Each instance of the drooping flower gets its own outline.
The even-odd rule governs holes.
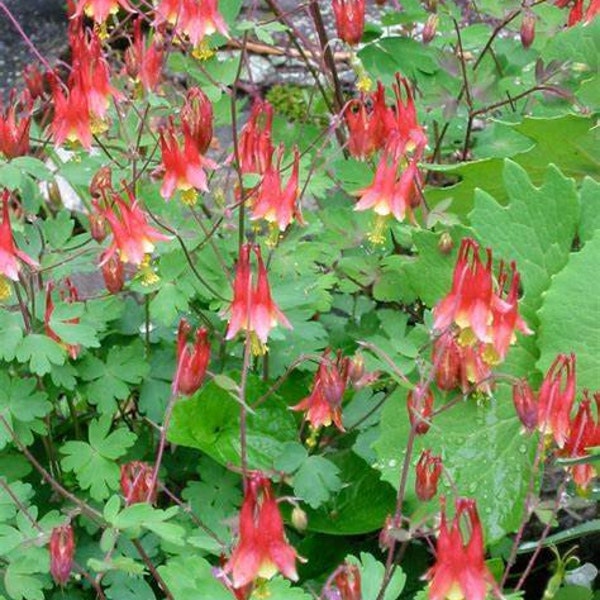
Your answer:
[[[430,450],[424,450],[421,455],[415,468],[416,472],[415,487],[415,491],[418,498],[422,501],[430,501],[436,494],[440,475],[442,471],[442,461],[441,457],[432,455]]]
[[[10,194],[8,190],[4,190],[2,194],[2,204],[3,220],[0,226],[0,300],[10,296],[10,290],[4,278],[7,278],[13,281],[18,281],[20,268],[19,259],[34,268],[39,266],[39,263],[17,248],[14,242],[12,229],[10,221],[9,206],[9,202]]]
[[[112,294],[116,294],[123,289],[125,274],[123,264],[117,254],[113,254],[105,259],[103,255],[100,261],[101,265],[101,270],[106,289]]]
[[[197,87],[192,87],[187,92],[185,101],[180,112],[180,117],[184,134],[192,139],[195,143],[198,151],[201,155],[205,154],[209,147],[213,137],[213,110],[212,103],[203,91]]]
[[[244,174],[251,173],[263,174],[271,163],[274,150],[272,139],[273,108],[269,102],[260,99],[256,99],[253,104],[249,118],[241,132],[238,140],[240,168]]]
[[[126,0],[78,0],[73,18],[81,17],[84,14],[98,24],[104,23],[110,15],[116,14],[120,8],[133,13],[133,9]]]
[[[538,393],[538,420],[537,425],[539,430],[548,435],[552,435],[558,447],[563,448],[569,434],[570,426],[570,414],[574,403],[576,392],[576,358],[574,354],[568,355],[561,354],[557,357],[548,370]]]
[[[341,406],[343,397],[348,381],[348,360],[342,358],[339,352],[335,360],[330,357],[330,350],[326,349],[322,357],[319,366],[314,378],[312,390],[309,396],[290,409],[297,411],[306,411],[306,419],[314,430],[330,425],[332,421],[340,431],[345,431],[341,418]]]
[[[206,36],[218,32],[225,36],[229,36],[227,26],[218,9],[218,0],[162,0],[156,8],[157,23],[167,22],[172,26],[177,34],[187,36],[193,46],[197,46],[203,42]]]
[[[538,404],[536,395],[527,382],[523,380],[518,380],[513,386],[513,402],[518,416],[526,431],[530,433],[536,429],[538,424]]]
[[[273,494],[270,481],[261,473],[252,473],[247,480],[245,494],[239,517],[239,540],[223,570],[227,574],[231,573],[234,588],[241,588],[254,581],[257,577],[269,579],[278,572],[295,582],[298,578],[296,564],[297,553],[286,539],[283,522],[277,502]]]
[[[410,161],[398,179],[398,172],[401,156],[395,149],[389,148],[382,152],[376,171],[373,182],[370,186],[355,193],[361,198],[354,208],[358,211],[373,209],[376,214],[382,217],[392,215],[399,221],[403,221],[407,215],[412,218],[412,208],[420,203],[419,190],[420,177],[415,160]]]
[[[418,384],[415,388],[409,391],[407,395],[407,407],[410,423],[417,435],[423,435],[430,429],[431,423],[430,419],[433,411],[433,406],[434,398],[433,393],[429,387]]]
[[[283,154],[282,146],[279,152],[279,157],[276,165],[272,162],[265,171],[252,205],[252,219],[263,219],[279,228],[279,231],[285,231],[294,217],[299,223],[303,223],[302,216],[297,205],[299,190],[298,184],[299,170],[299,154],[297,148],[294,149],[294,160],[291,173],[286,185],[282,188],[281,173],[281,161]]]
[[[581,22],[587,25],[592,22],[596,15],[600,13],[600,0],[590,0],[590,1],[586,9],[584,10],[584,0],[556,0],[555,4],[561,8],[567,7],[572,2],[568,17],[567,26],[571,27]]]
[[[153,475],[154,471],[153,467],[147,463],[140,461],[131,461],[120,466],[120,482],[121,492],[125,500],[127,506],[137,503],[148,502],[153,505],[156,501],[157,490]]]
[[[83,87],[79,71],[74,71],[70,79],[69,84],[64,93],[56,77],[51,77],[51,83],[53,99],[54,114],[51,126],[51,130],[55,145],[60,146],[66,141],[80,143],[85,149],[90,150],[92,143],[92,127],[90,111],[87,96]]]
[[[193,205],[196,198],[196,189],[207,193],[208,187],[205,169],[214,169],[218,167],[214,161],[200,154],[196,143],[189,133],[184,133],[184,143],[182,148],[175,133],[172,122],[160,131],[160,143],[162,154],[162,169],[164,173],[163,183],[161,187],[161,195],[165,200],[169,200],[177,189],[183,193],[183,201]]]
[[[204,328],[197,328],[195,335],[195,340],[193,345],[188,344],[187,338],[192,329],[185,319],[181,319],[179,326],[177,340],[177,368],[173,383],[173,391],[178,394],[189,395],[193,394],[199,389],[203,382],[210,358],[210,343],[208,340],[208,331]]]
[[[30,94],[26,91],[21,94],[19,98],[16,97],[16,89],[10,91],[8,108],[4,109],[0,100],[0,154],[9,159],[28,154],[29,149],[29,136],[33,103]]]
[[[355,45],[360,42],[364,30],[365,14],[365,0],[332,0],[332,4],[338,37],[350,45]]]
[[[49,545],[50,561],[50,572],[55,582],[59,585],[64,586],[69,579],[73,565],[73,560],[75,549],[75,544],[73,530],[70,524],[66,524],[53,529],[51,533]]]
[[[161,43],[155,39],[148,45],[141,29],[143,18],[139,17],[134,23],[133,36],[133,40],[131,44],[124,53],[124,57],[127,74],[134,80],[139,82],[144,90],[148,92],[154,91],[160,82],[164,60],[164,50]]]
[[[233,300],[229,309],[231,315],[226,336],[227,340],[233,339],[240,330],[249,332],[261,345],[256,350],[264,349],[270,330],[278,324],[291,329],[291,324],[272,299],[266,269],[263,262],[259,245],[244,244],[241,248],[233,286]],[[250,266],[250,254],[251,250],[255,253],[257,265],[256,284],[253,286],[253,278]]]
[[[46,335],[55,341],[66,350],[72,359],[76,359],[80,352],[81,348],[80,344],[72,344],[64,342],[56,333],[51,326],[50,322],[55,308],[52,295],[55,285],[53,282],[49,282],[46,287],[46,304],[44,318],[44,324]],[[78,293],[77,289],[70,279],[66,278],[63,285],[60,289],[60,299],[64,302],[68,304],[76,303],[79,299]],[[75,317],[64,322],[74,324],[79,323],[79,318]]]
[[[362,600],[362,593],[361,576],[360,571],[357,565],[346,562],[339,568],[338,568],[334,578],[335,585],[340,596],[340,600]]]
[[[584,393],[584,398],[580,403],[577,411],[571,423],[568,438],[560,455],[571,458],[582,458],[590,455],[589,449],[600,446],[600,393],[595,393],[594,398],[596,406],[596,417],[594,418],[591,407],[591,400],[587,389]],[[573,479],[579,490],[585,492],[593,478],[598,475],[598,470],[593,462],[585,462],[572,465],[568,468],[572,471]]]
[[[485,600],[488,588],[496,585],[492,576],[484,561],[483,533],[474,499],[460,498],[456,500],[456,512],[452,525],[448,528],[444,499],[442,499],[441,523],[437,540],[436,561],[433,567],[426,573],[425,578],[431,581],[428,591],[429,600]],[[461,531],[461,521],[465,515],[470,527],[470,537],[466,542]]]
[[[129,203],[117,194],[113,194],[113,206],[105,209],[105,217],[111,228],[113,235],[113,241],[103,256],[100,265],[106,263],[112,255],[117,254],[122,262],[140,266],[144,260],[145,256],[154,250],[154,242],[171,240],[169,236],[162,234],[148,224],[146,215],[129,189],[126,190],[129,197]]]

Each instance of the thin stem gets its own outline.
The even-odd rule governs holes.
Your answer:
[[[246,481],[247,475],[247,420],[246,397],[247,379],[250,366],[251,352],[251,345],[250,333],[247,332],[244,348],[244,352],[242,370],[239,389],[240,411],[240,455],[242,472],[244,481]]]
[[[160,575],[152,562],[149,557],[146,553],[141,544],[139,540],[133,540],[132,542],[143,561],[146,565],[151,574],[164,593],[167,600],[174,600],[174,597],[168,587],[164,580]]]

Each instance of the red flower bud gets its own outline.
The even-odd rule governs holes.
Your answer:
[[[513,385],[513,400],[516,411],[520,419],[526,430],[530,433],[537,427],[538,421],[538,409],[537,400],[533,391],[526,381],[521,380]]]
[[[520,32],[520,37],[522,46],[526,49],[530,47],[534,40],[535,36],[535,24],[536,20],[534,14],[530,11],[526,11],[523,16]]]
[[[107,234],[106,227],[106,221],[103,215],[99,213],[90,213],[88,217],[90,226],[90,234],[93,239],[99,243],[101,243],[105,239]]]
[[[457,343],[451,332],[446,332],[437,339],[433,345],[433,360],[435,372],[435,380],[437,385],[440,390],[447,391],[453,390],[459,386],[461,375],[461,354]]]
[[[437,32],[439,17],[437,13],[433,13],[429,15],[429,16],[424,27],[423,32],[423,43],[427,44],[433,40]]]
[[[453,240],[451,236],[448,232],[443,232],[440,237],[438,241],[438,247],[441,253],[445,255],[449,254],[452,250],[454,246]]]
[[[436,495],[438,482],[442,469],[442,459],[438,456],[433,456],[429,450],[424,450],[422,453],[416,466],[416,472],[415,491],[418,498],[422,501],[428,501]]]
[[[173,384],[174,391],[179,394],[190,395],[196,392],[201,386],[205,376],[210,357],[210,343],[208,340],[208,331],[204,328],[197,329],[195,336],[195,341],[193,345],[187,344],[187,337],[191,330],[190,326],[185,319],[181,319],[179,327],[177,341],[177,354],[178,364]]]
[[[365,12],[365,0],[333,0],[332,4],[336,25],[338,37],[350,45],[358,44],[361,40],[364,28]]]
[[[126,505],[145,502],[155,503],[157,492],[155,482],[153,483],[153,467],[146,463],[139,461],[132,461],[120,466],[120,479],[121,491],[125,499]]]
[[[123,264],[116,255],[109,256],[109,258],[102,262],[101,270],[106,288],[111,294],[116,294],[122,290],[124,283],[124,269]]]
[[[433,394],[430,389],[418,385],[412,390],[408,392],[407,399],[407,405],[410,423],[415,429],[415,434],[420,435],[425,434],[429,429],[431,424],[429,419],[433,411]]]
[[[335,584],[339,592],[340,592],[341,600],[362,600],[361,579],[360,571],[357,566],[353,564],[345,563],[334,577]]]
[[[70,523],[53,529],[50,538],[49,546],[50,556],[50,572],[56,583],[63,586],[67,583],[72,569],[75,546],[73,531]]]
[[[89,189],[90,193],[93,198],[100,198],[105,197],[106,192],[112,191],[112,173],[110,167],[106,166],[102,166],[94,175],[90,183]],[[98,207],[94,205],[95,209],[99,211]]]
[[[192,87],[188,92],[180,114],[183,130],[185,135],[189,135],[195,142],[200,154],[204,154],[208,149],[213,136],[213,108],[211,102],[203,91],[197,87]]]

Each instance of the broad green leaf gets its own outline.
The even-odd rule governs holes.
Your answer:
[[[597,270],[600,263],[600,230],[579,252],[572,254],[566,267],[552,279],[552,283],[544,298],[544,303],[539,313],[540,323],[539,346],[541,354],[537,367],[544,373],[558,354],[575,352],[577,359],[577,384],[579,391],[585,388],[596,390],[599,386],[600,362],[600,281]]]
[[[191,398],[179,401],[175,407],[167,438],[173,443],[200,449],[223,465],[240,464],[240,405],[232,399],[230,393],[210,382]],[[271,469],[273,459],[280,454],[285,442],[296,437],[296,427],[294,418],[286,405],[276,396],[272,396],[256,409],[256,414],[247,414],[247,438],[248,464],[251,469]],[[247,383],[247,402],[250,406],[268,389],[252,376]]]
[[[144,359],[144,353],[141,342],[137,341],[127,346],[113,346],[109,351],[105,363],[93,355],[87,355],[82,362],[79,370],[82,378],[89,382],[86,387],[87,396],[90,402],[97,405],[102,412],[111,412],[114,408],[114,401],[126,399],[131,394],[131,386],[139,384],[148,373],[149,365]]]
[[[283,446],[281,454],[276,458],[273,465],[276,470],[284,473],[291,474],[301,467],[308,457],[308,452],[304,446],[297,442],[288,442]]]
[[[444,466],[456,486],[450,490],[447,480],[442,484],[439,494],[450,493],[475,498],[489,544],[499,540],[506,534],[516,530],[520,524],[537,440],[536,436],[526,437],[521,433],[521,424],[515,412],[508,385],[499,386],[495,397],[478,403],[474,398],[469,398],[438,415],[426,435],[417,437],[408,477],[406,492],[406,511],[410,512],[416,509],[421,513],[433,515],[438,509],[433,501],[426,505],[417,501],[414,489],[415,478],[414,467],[422,450],[427,448],[442,458]],[[405,455],[410,426],[406,410],[406,391],[398,390],[387,400],[382,413],[381,434],[374,446],[378,456],[376,467],[382,472],[382,478],[397,488]]]
[[[57,250],[61,250],[71,236],[74,228],[74,221],[70,216],[70,212],[66,210],[62,210],[53,218],[47,218],[43,223],[42,227],[46,240],[51,247]]]
[[[580,195],[581,201],[581,220],[579,228],[579,234],[580,240],[584,243],[592,239],[594,235],[600,228],[600,183],[589,177],[586,177],[583,182]]]
[[[29,548],[27,554],[20,554],[13,560],[9,564],[4,575],[4,583],[9,596],[14,600],[44,600],[44,594],[43,589],[49,587],[50,582],[47,575],[49,568],[49,556],[48,551],[44,548]]]
[[[310,456],[303,463],[293,477],[293,486],[295,495],[299,497],[306,502],[314,509],[316,509],[329,499],[332,494],[340,490],[342,483],[339,478],[339,470],[337,466],[328,460],[320,456]]]
[[[110,600],[155,600],[155,595],[151,587],[145,579],[131,576],[121,572],[113,572],[107,574],[103,579],[104,588],[106,597]]]
[[[213,600],[231,600],[231,592],[214,577],[212,565],[199,555],[189,551],[185,556],[180,556],[169,559],[165,564],[158,567],[158,572],[165,581],[176,600],[197,600],[201,598]]]
[[[9,377],[8,372],[0,372],[0,413],[6,420],[21,442],[26,445],[30,445],[33,441],[33,432],[40,433],[45,433],[45,425],[41,418],[47,415],[53,406],[47,401],[47,395],[43,392],[37,390],[37,381],[33,378],[21,378]],[[0,423],[0,450],[12,439],[9,432]]]
[[[315,597],[306,592],[300,587],[295,586],[288,580],[281,576],[277,576],[263,584],[259,590],[259,594],[262,594],[270,600],[309,600]]]
[[[362,600],[376,600],[380,591],[385,571],[385,566],[374,558],[373,555],[362,552],[360,555],[360,560],[353,556],[346,557],[346,561],[359,567],[361,579]],[[387,588],[383,596],[383,600],[396,600],[401,594],[406,582],[406,575],[401,568],[397,568],[389,583]]]
[[[0,310],[0,358],[5,361],[10,362],[15,358],[16,352],[20,344],[23,337],[23,320],[21,314],[2,310]]]
[[[83,303],[68,303],[64,302],[56,305],[50,317],[50,327],[63,343],[75,345],[80,345],[86,348],[96,348],[100,346],[96,330],[89,324],[84,316],[85,306]]]
[[[114,527],[124,531],[127,535],[133,539],[140,537],[142,529],[147,529],[153,532],[165,541],[179,546],[183,545],[185,529],[180,525],[166,522],[178,513],[178,507],[172,507],[167,510],[156,509],[147,503],[137,503],[127,507],[116,516],[113,521]]]
[[[44,375],[50,372],[53,365],[60,365],[64,364],[66,357],[66,351],[60,344],[45,335],[30,333],[24,337],[16,352],[16,359],[22,363],[28,362],[32,372],[38,375]]]
[[[483,245],[491,247],[496,257],[515,261],[523,282],[524,294],[522,301],[523,312],[531,327],[535,326],[534,313],[541,305],[543,293],[548,289],[552,276],[557,273],[566,265],[579,221],[579,205],[574,183],[565,177],[552,165],[547,169],[543,185],[538,188],[533,186],[527,172],[511,161],[506,161],[503,178],[510,204],[503,208],[487,193],[480,191],[476,193],[475,207],[470,215],[470,220]]]
[[[118,490],[119,476],[119,470],[116,460],[125,454],[127,450],[134,444],[137,436],[123,427],[110,433],[111,419],[110,415],[104,415],[98,420],[92,421],[89,428],[89,443],[77,441],[70,441],[65,443],[59,451],[66,456],[60,461],[65,470],[74,472],[82,489],[90,489],[91,496],[97,500],[103,500],[110,495],[110,490]]]

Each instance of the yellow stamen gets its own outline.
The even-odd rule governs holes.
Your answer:
[[[95,115],[92,115],[90,121],[90,127],[92,134],[96,135],[100,135],[108,130],[108,125],[106,121],[100,118]]]
[[[211,58],[215,55],[215,51],[211,48],[206,40],[202,40],[197,47],[195,47],[191,55],[198,60],[203,61],[209,60]]]
[[[473,331],[470,327],[468,327],[461,330],[458,337],[458,343],[463,347],[467,346],[471,346],[477,341],[477,337],[475,335]]]
[[[8,299],[12,294],[11,287],[9,282],[6,277],[0,275],[0,301]]]
[[[94,29],[101,41],[102,41],[106,40],[109,36],[107,29],[107,25],[105,21],[101,23],[95,25]],[[89,17],[93,17],[93,15],[88,15]],[[87,11],[88,10],[84,11],[87,15]]]
[[[155,284],[161,280],[154,270],[151,264],[151,256],[147,253],[139,267],[138,273],[138,277],[139,277],[143,286],[150,286]]]
[[[357,89],[361,92],[370,92],[373,86],[373,82],[366,72],[360,74],[356,85]]]
[[[384,244],[386,240],[387,226],[387,216],[376,215],[374,223],[373,228],[367,235],[367,239],[374,245],[378,246]]]
[[[308,448],[312,450],[316,447],[320,428],[315,428],[311,426],[309,428],[310,434],[306,440],[305,443]]]
[[[255,332],[253,330],[250,334],[251,351],[254,356],[263,356],[268,350],[268,346],[260,341]]]
[[[187,206],[195,206],[198,199],[198,193],[194,188],[190,188],[181,192],[181,199],[183,203]]]
[[[271,593],[266,579],[258,578],[255,582],[255,586],[250,599],[257,600],[263,600],[270,597]]]
[[[280,233],[279,228],[276,222],[269,222],[269,233],[266,242],[267,247],[271,249],[275,248],[277,245],[280,237]]]

